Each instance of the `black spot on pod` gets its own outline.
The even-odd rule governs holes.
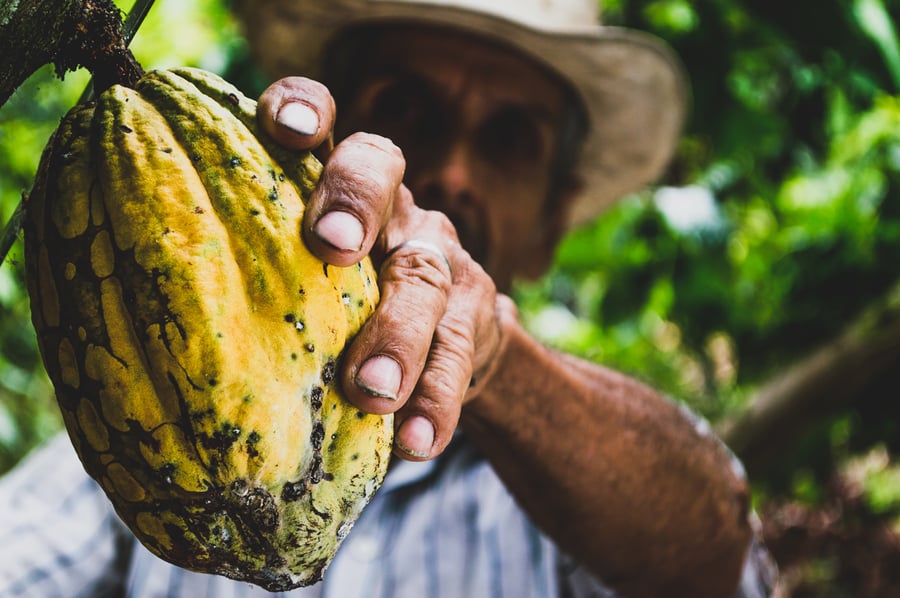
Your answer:
[[[252,431],[248,436],[245,443],[247,453],[250,457],[255,458],[259,456],[259,452],[256,446],[260,439],[260,435],[256,431]]]
[[[285,322],[293,324],[299,333],[305,329],[305,323],[301,320],[297,320],[294,314],[289,313],[284,316]]]
[[[232,484],[230,489],[233,495],[239,499],[244,497],[248,494],[249,490],[248,484],[245,479],[236,479]]]
[[[311,445],[315,451],[320,451],[324,440],[325,434],[323,422],[319,419],[314,423],[310,438]]]
[[[321,409],[323,403],[324,393],[322,387],[316,386],[312,388],[310,398],[311,406],[316,410]]]
[[[206,435],[200,435],[199,439],[204,448],[216,451],[223,454],[238,440],[241,434],[241,429],[226,422],[217,429],[212,436]]]
[[[133,129],[124,124],[119,126],[120,130],[127,134],[133,132]]]
[[[307,492],[307,485],[305,480],[294,482],[289,482],[284,485],[281,496],[282,500],[286,502],[290,502],[298,500]]]
[[[316,454],[313,459],[310,469],[309,475],[309,479],[310,483],[315,484],[319,483],[322,479],[323,475],[321,455]]]
[[[240,101],[238,96],[234,93],[229,93],[227,97],[229,102],[236,106],[239,105]]]
[[[256,487],[250,490],[242,504],[250,518],[260,529],[270,532],[275,531],[278,525],[279,517],[276,505],[274,499],[269,492],[262,488]]]
[[[330,384],[334,380],[336,365],[334,358],[330,358],[323,367],[321,375],[322,382],[326,385]]]

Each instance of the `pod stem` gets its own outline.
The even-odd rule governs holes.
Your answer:
[[[111,0],[85,0],[80,14],[73,15],[64,30],[72,33],[64,41],[54,59],[57,74],[61,77],[66,72],[83,66],[92,73],[94,92],[99,93],[111,86],[117,84],[132,87],[143,74],[143,69],[128,48],[121,12]]]

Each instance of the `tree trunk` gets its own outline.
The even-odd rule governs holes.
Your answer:
[[[0,106],[4,105],[14,91],[33,73],[46,64],[54,64],[58,75],[63,76],[66,72],[84,66],[94,74],[95,89],[104,89],[116,81],[135,81],[141,69],[131,56],[123,37],[121,12],[111,0],[0,0]]]

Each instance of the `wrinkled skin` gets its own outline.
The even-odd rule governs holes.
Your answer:
[[[386,35],[370,52],[371,60],[356,74],[355,100],[342,107],[340,132],[356,131],[332,148],[335,105],[326,87],[302,78],[276,81],[261,97],[258,116],[263,127],[285,147],[314,148],[326,161],[324,175],[306,211],[303,235],[314,254],[335,265],[350,265],[370,253],[380,268],[381,304],[347,352],[342,377],[347,398],[368,413],[396,413],[395,454],[406,459],[424,460],[441,454],[459,424],[471,435],[534,521],[563,549],[628,595],[722,596],[734,591],[750,534],[747,485],[716,441],[699,431],[655,391],[620,374],[544,348],[520,327],[511,301],[503,294],[514,277],[538,275],[548,264],[577,181],[556,181],[551,170],[564,96],[555,79],[518,54],[455,34],[398,30]],[[414,238],[440,246],[448,261],[434,251],[403,245]],[[308,107],[314,116],[288,108],[292,103]]]

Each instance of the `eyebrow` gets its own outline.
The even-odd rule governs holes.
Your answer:
[[[421,86],[436,98],[442,98],[446,96],[443,92],[441,85],[425,73],[418,70],[409,68],[409,64],[396,60],[392,56],[387,58],[383,57],[369,61],[360,72],[355,88],[359,90],[364,84],[385,80],[394,80]],[[497,104],[502,107],[511,107],[522,110],[537,122],[546,124],[552,127],[558,127],[562,116],[549,107],[546,103],[532,101],[531,97],[520,97],[514,98],[500,97]]]

